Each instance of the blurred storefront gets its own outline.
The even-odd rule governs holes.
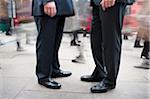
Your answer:
[[[3,32],[5,31],[7,27],[6,26],[6,22],[2,21],[5,20],[10,19],[14,22],[13,23],[11,26],[21,23],[25,23],[28,22],[33,21],[33,19],[31,15],[31,1],[33,0],[0,0],[0,31],[4,31]]]
[[[0,0],[0,19],[8,17],[8,15],[7,4],[5,0]]]
[[[16,8],[17,18],[20,23],[24,23],[28,22],[33,21],[33,17],[31,15],[31,4],[32,0],[15,0],[16,4]]]
[[[5,0],[0,0],[0,31],[5,32],[7,27],[6,26],[5,21],[4,21],[7,17],[8,19],[8,13],[7,4]]]

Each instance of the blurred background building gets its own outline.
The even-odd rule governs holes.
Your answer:
[[[31,15],[31,1],[33,0],[0,0],[0,30],[4,32],[8,29],[5,28],[8,28],[6,24],[7,24],[6,21],[8,19],[12,19],[10,20],[13,21],[14,24],[12,24],[12,22],[11,21],[11,25],[11,26],[15,25],[19,23],[32,21],[33,19]],[[3,21],[4,19],[5,21]]]

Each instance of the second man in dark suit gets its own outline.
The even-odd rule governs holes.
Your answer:
[[[121,54],[122,36],[121,38],[122,33],[121,32],[123,23],[123,19],[125,12],[126,5],[131,4],[135,1],[133,0],[91,0],[91,4],[93,8],[93,18],[92,22],[91,41],[91,45],[93,56],[95,63],[96,66],[94,72],[93,71],[92,75],[85,75],[81,77],[82,82],[83,81],[90,82],[99,82],[99,83],[92,87],[91,90],[92,93],[98,93],[107,92],[107,91],[115,88],[116,86],[116,81],[119,70],[120,60]]]

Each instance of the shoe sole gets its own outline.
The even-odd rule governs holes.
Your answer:
[[[111,88],[104,90],[93,90],[95,91],[91,90],[92,93],[105,93],[110,90],[115,89],[115,87],[111,87]]]
[[[56,87],[44,85],[40,83],[39,82],[40,85],[50,89],[60,89],[62,87],[60,86]]]
[[[73,60],[71,61],[74,63],[79,63],[84,64],[86,62],[82,61],[84,62]]]
[[[72,75],[71,73],[70,75],[64,76],[51,76],[51,78],[59,78],[68,77]]]

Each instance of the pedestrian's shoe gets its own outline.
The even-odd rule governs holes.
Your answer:
[[[7,37],[8,36],[12,36],[13,35],[9,32],[6,32]]]
[[[141,65],[137,66],[135,66],[135,68],[146,69],[150,69],[150,64],[149,59],[144,59]]]
[[[83,60],[73,59],[72,62],[75,63],[83,63],[81,64],[85,63],[85,60]]]
[[[102,80],[100,79],[99,79],[91,75],[83,75],[85,76],[81,76],[81,81],[90,82],[98,82]]]
[[[146,42],[145,40],[144,45],[144,47],[141,54],[141,58],[145,57],[143,58],[147,59],[150,59],[149,53],[150,49],[149,50],[150,42]]]
[[[134,47],[137,48],[142,48],[144,46],[140,45],[140,40],[135,40]]]
[[[77,44],[75,40],[72,40],[70,43],[71,46],[80,46],[80,44]]]
[[[73,74],[69,71],[63,71],[61,70],[57,73],[53,73],[51,77],[54,78],[63,77],[67,77],[72,75]]]
[[[134,45],[134,48],[142,48],[144,46],[140,45]]]
[[[128,36],[126,35],[123,36],[124,40],[128,40]]]
[[[77,63],[85,63],[85,60],[83,56],[79,55],[79,56],[72,60],[72,62]]]
[[[17,47],[17,51],[19,52],[24,51],[26,50],[22,47]]]
[[[61,88],[61,84],[58,83],[52,80],[48,80],[50,81],[38,81],[39,84],[45,86],[46,88],[55,89],[60,89]]]
[[[104,93],[115,88],[115,84],[104,83],[106,82],[104,80],[102,81],[96,85],[92,87],[91,88],[91,92],[94,93]]]

